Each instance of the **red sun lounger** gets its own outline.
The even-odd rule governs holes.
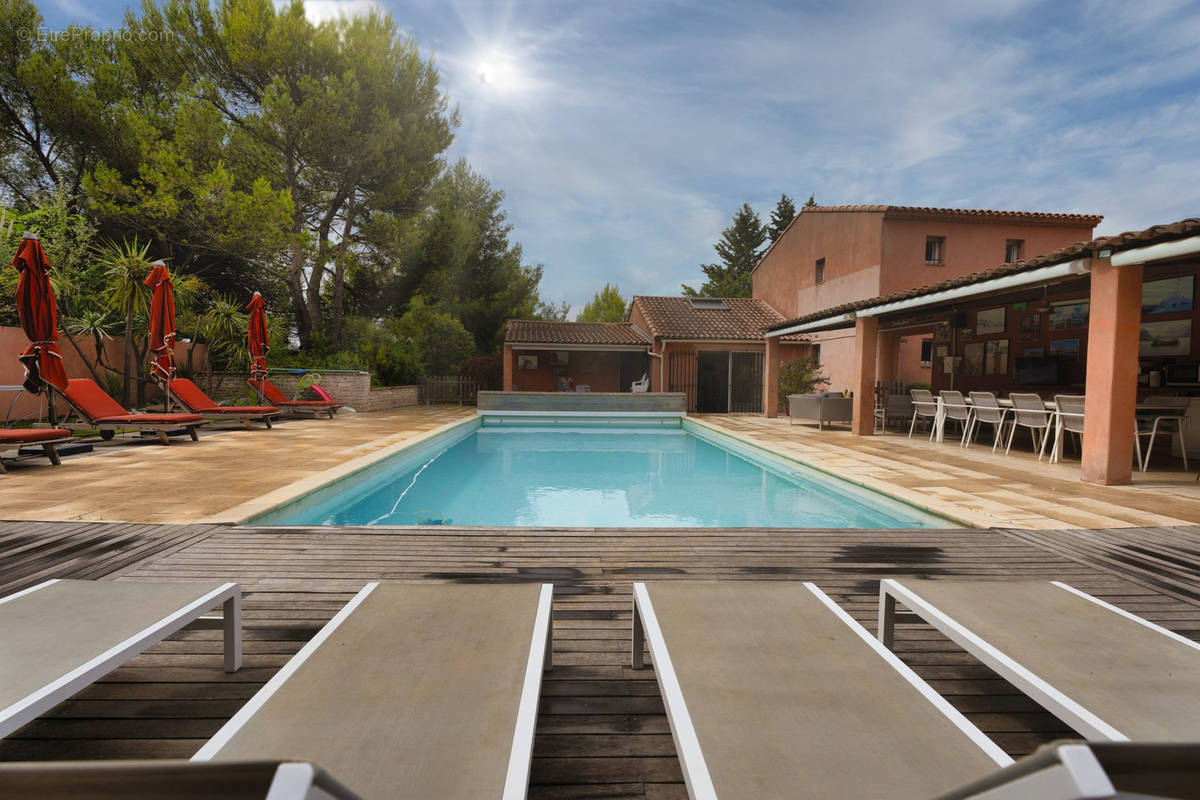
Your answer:
[[[194,383],[188,379],[176,378],[170,382],[170,392],[179,403],[190,412],[201,415],[210,421],[233,420],[242,422],[247,429],[251,429],[253,421],[261,420],[268,428],[272,428],[272,418],[280,415],[280,409],[275,406],[219,406]]]
[[[53,465],[59,465],[60,461],[57,451],[57,445],[72,441],[72,436],[70,430],[58,429],[0,429],[0,451],[28,445],[40,445],[46,456]],[[0,459],[0,474],[6,473],[6,469]]]
[[[316,418],[326,413],[331,420],[335,412],[342,406],[337,402],[319,400],[292,400],[288,398],[275,386],[268,379],[263,379],[261,383],[262,396],[274,406],[292,413],[300,413],[311,414]],[[257,391],[260,389],[259,383],[252,378],[247,380],[248,384]]]
[[[125,429],[154,431],[163,445],[168,444],[167,430],[185,427],[193,441],[198,441],[197,428],[205,423],[205,419],[199,414],[170,413],[166,414],[134,414],[123,408],[90,379],[78,378],[69,380],[67,390],[61,395],[84,422],[78,423],[63,423],[62,427],[70,429],[99,429],[103,438],[110,438],[115,431]]]

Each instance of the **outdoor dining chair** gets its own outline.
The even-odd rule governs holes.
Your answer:
[[[936,432],[936,420],[938,416],[938,404],[929,390],[919,389],[910,390],[912,398],[913,414],[909,434],[910,439],[918,418],[931,420],[931,440]]]
[[[1188,470],[1185,434],[1186,424],[1186,417],[1189,401],[1187,397],[1152,396],[1145,399],[1144,404],[1148,406],[1157,406],[1166,409],[1178,409],[1178,413],[1174,411],[1138,418],[1136,422],[1135,450],[1137,455],[1140,471],[1145,472],[1148,467],[1155,440],[1159,433],[1174,435],[1179,437],[1184,470]],[[1144,454],[1141,447],[1141,441],[1144,437],[1148,439]]]
[[[972,408],[965,402],[962,392],[950,390],[943,390],[939,392],[942,403],[944,416],[942,421],[943,429],[946,421],[954,421],[958,423],[961,430],[960,447],[965,446],[972,415]]]
[[[1055,442],[1051,452],[1050,464],[1056,463],[1061,458],[1065,434],[1070,433],[1075,435],[1078,440],[1080,452],[1082,449],[1082,439],[1084,428],[1085,397],[1077,395],[1056,395],[1054,399],[1056,407],[1054,414],[1055,434]],[[1042,446],[1043,452],[1045,447],[1045,437]]]
[[[1013,406],[1013,423],[1010,430],[1005,452],[1008,456],[1017,427],[1024,427],[1030,430],[1033,441],[1033,450],[1038,451],[1042,444],[1043,438],[1049,434],[1051,422],[1051,413],[1046,409],[1044,401],[1039,395],[1032,393],[1010,393],[1009,398]]]
[[[969,447],[980,422],[993,425],[993,445],[992,452],[994,453],[1003,437],[1003,431],[1010,409],[1000,406],[994,393],[990,392],[970,392],[969,396],[973,407],[973,412],[964,441],[964,446]]]

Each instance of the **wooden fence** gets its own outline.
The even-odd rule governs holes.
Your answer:
[[[475,405],[479,387],[474,379],[456,376],[445,376],[443,377],[426,377],[421,379],[420,386],[420,402],[427,405],[441,403],[456,403],[460,405]]]

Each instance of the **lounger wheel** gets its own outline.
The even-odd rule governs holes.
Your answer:
[[[102,440],[107,441],[114,439],[115,431],[110,429],[108,430],[100,430],[100,436]]]

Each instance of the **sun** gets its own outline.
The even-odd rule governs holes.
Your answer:
[[[500,92],[512,92],[519,91],[522,83],[520,72],[517,67],[515,59],[508,54],[500,51],[493,51],[483,55],[478,59],[475,73],[479,82],[490,90]]]

